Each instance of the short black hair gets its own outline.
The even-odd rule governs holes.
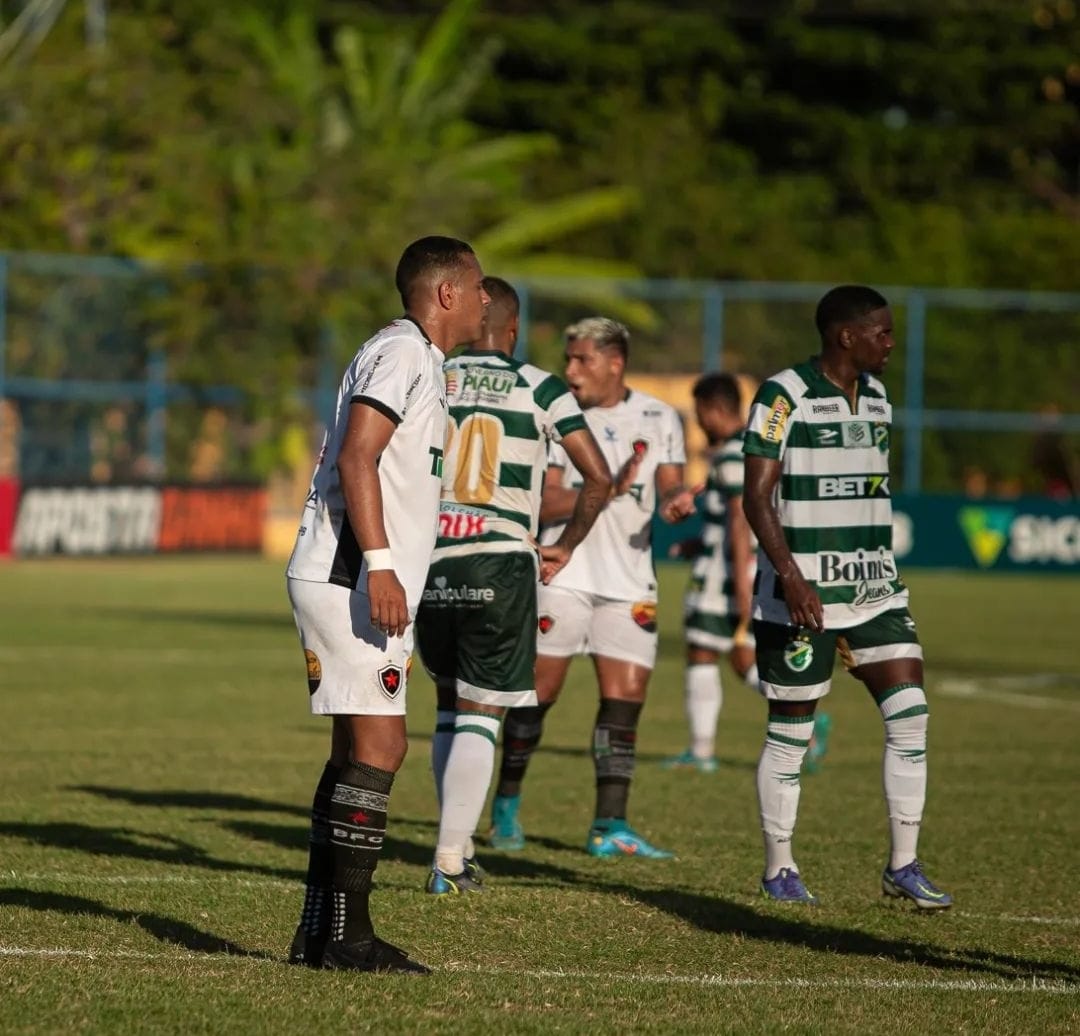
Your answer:
[[[738,382],[734,375],[726,372],[716,372],[703,375],[694,384],[692,393],[695,400],[705,403],[719,402],[736,412],[741,411],[741,395]]]
[[[405,309],[409,309],[416,289],[421,281],[435,277],[442,277],[461,268],[463,256],[474,254],[474,249],[465,241],[443,236],[429,236],[414,241],[406,247],[398,263],[395,276],[395,283]]]
[[[827,335],[831,328],[838,324],[857,322],[872,312],[887,306],[888,302],[880,293],[870,287],[859,285],[842,285],[833,288],[824,295],[819,302],[815,314],[815,322],[819,335],[823,338]]]
[[[510,283],[503,279],[495,276],[485,276],[482,282],[483,288],[491,300],[489,310],[499,309],[505,311],[512,316],[518,315],[520,311],[520,301],[518,293]]]

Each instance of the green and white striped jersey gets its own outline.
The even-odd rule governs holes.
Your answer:
[[[735,612],[731,543],[727,533],[729,501],[743,495],[744,471],[744,459],[743,454],[744,432],[740,431],[712,449],[703,501],[702,534],[703,553],[692,561],[691,586],[696,588],[717,587],[723,595],[723,601],[710,602],[713,608],[726,612]],[[751,549],[755,542],[751,532]]]
[[[536,537],[542,488],[549,443],[587,426],[578,404],[561,378],[495,351],[466,350],[444,364],[449,419],[444,457],[438,536],[432,561],[468,554],[532,550],[528,537]]]
[[[907,606],[908,592],[898,573],[892,547],[892,516],[889,471],[891,408],[882,382],[866,373],[860,377],[854,411],[848,398],[821,373],[813,359],[778,373],[761,386],[752,404],[744,448],[744,453],[781,460],[781,472],[776,503],[787,543],[804,577],[815,586],[823,603],[826,628],[843,629],[863,622],[884,611]],[[754,618],[790,624],[790,616],[770,561],[761,550],[754,604]]]

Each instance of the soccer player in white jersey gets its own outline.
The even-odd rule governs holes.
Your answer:
[[[487,299],[480,266],[469,244],[451,238],[427,237],[409,244],[400,258],[395,279],[406,312],[362,345],[345,372],[313,478],[287,574],[288,591],[306,660],[311,711],[332,717],[331,751],[313,798],[306,899],[289,957],[290,962],[333,969],[427,973],[428,969],[375,935],[369,911],[370,886],[385,836],[389,793],[406,751],[406,685],[412,646],[412,621],[418,607],[436,535],[447,417],[442,362],[449,351],[480,336]]]
[[[690,732],[690,746],[686,751],[663,762],[668,769],[693,769],[710,774],[719,768],[715,753],[716,725],[722,705],[722,684],[718,666],[721,656],[727,655],[735,673],[752,689],[759,689],[750,624],[752,582],[755,570],[753,537],[742,510],[744,413],[738,380],[731,373],[710,373],[699,378],[693,389],[696,418],[710,445],[710,463],[704,498],[702,537],[677,544],[675,556],[693,558],[690,585],[684,600],[684,634],[686,645],[686,663],[684,675],[685,708]]]
[[[593,755],[596,778],[596,805],[585,848],[594,856],[634,855],[667,859],[671,853],[653,846],[629,826],[626,815],[638,724],[655,658],[657,590],[651,551],[651,523],[654,509],[667,521],[680,521],[694,512],[694,494],[683,486],[684,442],[681,422],[673,407],[627,387],[624,380],[629,344],[627,328],[612,320],[596,316],[567,328],[566,378],[613,473],[613,497],[567,565],[539,592],[536,679],[538,705],[511,710],[506,720],[500,779],[493,807],[492,846],[511,850],[525,845],[517,814],[524,771],[540,737],[544,715],[558,697],[574,654],[591,654],[599,686],[600,704],[593,734]],[[552,446],[541,508],[542,543],[556,543],[578,500],[582,478],[563,448]]]
[[[536,704],[535,681],[538,558],[535,543],[549,442],[559,443],[583,476],[583,485],[568,523],[556,541],[539,549],[539,574],[548,582],[563,566],[594,523],[612,489],[607,463],[563,379],[512,357],[518,333],[519,299],[510,283],[489,276],[483,281],[490,300],[482,340],[445,364],[449,427],[444,463],[439,535],[417,619],[417,641],[424,664],[436,681],[438,708],[431,762],[440,803],[440,823],[434,864],[426,884],[427,892],[441,896],[481,890],[483,874],[475,860],[473,838],[491,780],[500,720],[508,707]]]
[[[799,774],[810,738],[817,703],[830,689],[835,653],[870,692],[884,720],[883,782],[891,837],[891,854],[882,876],[883,893],[912,900],[921,909],[949,907],[953,899],[925,876],[916,854],[925,799],[928,710],[924,689],[923,656],[893,553],[889,472],[890,406],[880,377],[895,346],[891,313],[885,298],[866,286],[840,286],[829,291],[817,304],[816,324],[821,341],[820,354],[765,381],[753,402],[745,443],[746,465],[744,509],[761,547],[753,611],[759,673],[768,706],[768,729],[756,776],[766,859],[761,892],[771,900],[817,902],[803,881],[791,851],[800,794]]]

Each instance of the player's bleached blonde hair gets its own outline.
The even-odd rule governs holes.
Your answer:
[[[628,356],[630,335],[625,325],[610,318],[598,316],[583,319],[568,326],[564,333],[567,343],[577,339],[586,339],[592,341],[598,349],[616,349],[625,360]]]

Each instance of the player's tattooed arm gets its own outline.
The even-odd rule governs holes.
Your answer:
[[[704,487],[687,488],[683,483],[684,471],[682,464],[665,463],[657,466],[655,478],[657,495],[659,501],[658,512],[663,520],[670,523],[681,521],[691,516],[695,510],[694,498]]]
[[[781,473],[781,461],[756,455],[747,455],[745,465],[745,482],[743,506],[749,524],[777,573],[792,622],[797,625],[816,631],[823,630],[823,607],[817,591],[803,576],[786,541],[774,500]]]
[[[383,519],[383,504],[378,472],[378,458],[389,443],[396,426],[386,415],[373,407],[357,401],[351,406],[346,432],[337,462],[348,520],[363,552],[388,549],[389,543]],[[367,592],[370,599],[372,625],[390,636],[402,636],[409,621],[405,592],[393,568],[368,572]]]
[[[590,430],[583,428],[566,435],[561,444],[584,481],[577,493],[569,519],[556,544],[540,548],[541,564],[540,568],[541,580],[546,584],[565,566],[575,548],[585,537],[609,498],[612,482],[607,463]]]

